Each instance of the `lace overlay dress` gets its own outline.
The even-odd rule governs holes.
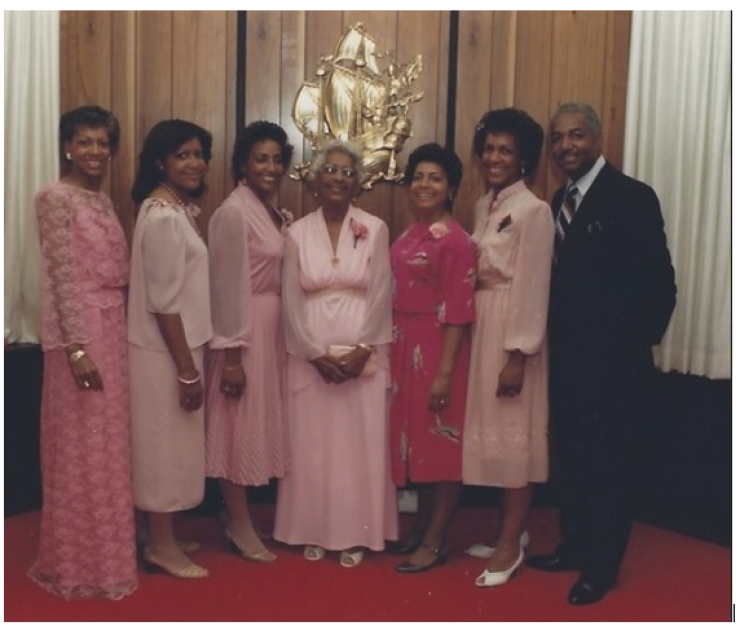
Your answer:
[[[491,191],[476,204],[476,224],[473,237],[478,249],[478,278],[476,296],[477,319],[474,325],[463,448],[463,480],[466,484],[518,488],[533,482],[545,482],[548,474],[547,426],[548,422],[548,389],[546,333],[554,226],[550,207],[540,200],[520,181],[500,192],[494,203]],[[507,352],[520,349],[526,356],[523,389],[517,397],[496,397],[499,375],[507,360]]]
[[[41,414],[41,456],[43,483],[43,505],[38,558],[28,574],[44,588],[65,598],[98,597],[118,599],[132,592],[137,586],[131,478],[129,395],[126,341],[125,292],[129,274],[128,253],[124,235],[109,198],[103,193],[89,192],[58,181],[41,189],[35,199],[42,251],[41,297],[44,368]],[[79,391],[72,374],[64,347],[78,342],[97,365],[105,388],[101,392]]]

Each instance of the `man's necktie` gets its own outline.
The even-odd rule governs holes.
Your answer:
[[[576,195],[578,191],[577,187],[573,185],[566,191],[558,217],[556,227],[558,243],[562,243],[569,225],[573,218],[576,210]]]

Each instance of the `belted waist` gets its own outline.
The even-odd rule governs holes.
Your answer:
[[[476,291],[483,291],[506,290],[510,288],[511,283],[511,279],[477,279],[475,287]]]
[[[309,292],[305,292],[305,298],[311,300],[320,297],[335,294],[339,294],[352,297],[361,298],[365,298],[366,293],[365,289],[355,288],[343,286],[331,286],[318,290]]]

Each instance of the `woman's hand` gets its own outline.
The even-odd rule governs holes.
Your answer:
[[[98,369],[95,363],[91,357],[81,349],[73,351],[68,357],[70,367],[73,376],[78,387],[81,391],[103,391],[103,382]],[[76,357],[81,351],[82,354]]]
[[[243,368],[241,364],[231,365],[225,363],[222,369],[221,375],[220,388],[221,392],[228,398],[235,399],[239,399],[243,394],[246,384],[246,376]]]
[[[433,381],[430,389],[428,405],[428,409],[433,413],[438,413],[449,406],[451,389],[451,374],[438,372]]]
[[[339,358],[340,367],[349,378],[355,379],[360,376],[368,360],[372,354],[372,350],[357,345],[353,350]]]
[[[203,405],[204,391],[203,382],[199,372],[195,369],[177,373],[180,397],[180,406],[185,410],[190,412],[198,410]]]
[[[496,393],[496,397],[515,397],[520,394],[523,386],[525,370],[524,368],[526,356],[517,350],[513,352],[510,352],[507,362],[500,373],[498,385]]]
[[[349,375],[344,370],[341,362],[336,358],[327,353],[312,360],[309,362],[315,367],[326,383],[334,383],[339,384],[344,382],[349,379]]]

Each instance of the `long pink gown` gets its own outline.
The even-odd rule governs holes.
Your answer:
[[[409,480],[419,482],[460,481],[462,473],[462,436],[465,411],[470,342],[469,334],[463,341],[454,365],[449,406],[435,414],[428,409],[429,393],[441,360],[444,344],[445,324],[468,325],[474,321],[475,247],[469,236],[454,219],[432,225],[416,222],[398,238],[391,248],[391,259],[395,283],[393,300],[394,320],[392,355],[391,452],[394,482],[401,487]]]
[[[207,383],[206,430],[206,472],[209,477],[224,478],[241,485],[264,485],[273,477],[282,477],[289,467],[288,422],[283,400],[286,353],[281,304],[281,269],[286,229],[285,225],[279,230],[256,195],[241,182],[213,215],[209,227],[209,258],[214,336],[211,341]],[[240,400],[229,399],[220,390],[225,348],[242,348],[242,363],[246,376],[246,388]]]
[[[45,355],[41,415],[41,456],[43,483],[43,502],[39,554],[28,575],[46,589],[65,598],[98,597],[118,599],[136,590],[137,582],[131,480],[129,394],[126,340],[125,295],[129,276],[128,253],[125,238],[109,198],[103,193],[90,192],[58,181],[41,189],[35,199],[42,249],[42,343]],[[99,370],[105,388],[98,392],[78,390],[64,348],[74,343],[81,344]]]
[[[132,427],[133,486],[135,507],[148,512],[171,512],[192,508],[202,501],[205,485],[205,439],[204,410],[186,411],[181,407],[176,367],[157,324],[156,314],[179,314],[195,366],[203,377],[205,347],[212,336],[207,246],[187,219],[185,211],[198,208],[193,206],[186,208],[155,198],[148,198],[141,205],[133,236],[128,325]]]
[[[288,409],[291,437],[291,471],[280,481],[274,538],[287,543],[317,545],[332,551],[361,546],[383,551],[386,539],[397,539],[396,492],[391,480],[388,441],[387,391],[389,386],[388,345],[391,341],[391,275],[388,254],[388,229],[383,221],[355,207],[350,207],[343,223],[335,256],[321,208],[293,224],[288,231],[283,274],[283,303],[288,351]],[[376,345],[379,368],[375,373],[339,384],[326,384],[309,360],[325,354],[331,344],[346,345],[364,343]],[[366,236],[356,237],[351,228],[352,219],[367,229]]]
[[[466,484],[516,488],[525,486],[530,482],[545,482],[548,475],[548,385],[546,332],[554,226],[550,207],[534,195],[521,180],[500,192],[495,202],[491,191],[476,204],[476,225],[473,237],[478,248],[478,282],[476,296],[477,320],[473,330],[473,346],[470,370],[463,450],[463,480]],[[499,375],[507,360],[507,352],[518,349],[526,355],[523,389],[517,397],[496,398]]]

